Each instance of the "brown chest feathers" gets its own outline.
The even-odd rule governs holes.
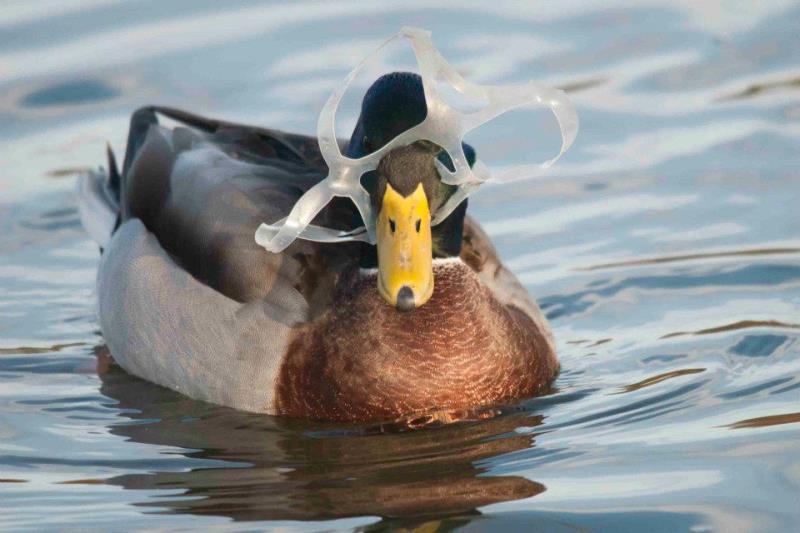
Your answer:
[[[460,409],[532,396],[546,389],[557,372],[555,355],[543,335],[528,316],[515,308],[504,306],[497,302],[471,269],[459,261],[435,266],[435,292],[427,304],[411,312],[399,312],[385,303],[378,293],[374,276],[359,277],[351,290],[339,297],[331,310],[298,331],[287,352],[277,384],[276,407],[281,415],[338,421],[378,421],[439,409]]]

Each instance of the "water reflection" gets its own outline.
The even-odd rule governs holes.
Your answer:
[[[673,274],[638,275],[619,279],[596,280],[591,287],[571,293],[561,294],[540,299],[540,304],[550,320],[585,312],[598,303],[621,292],[633,290],[646,291],[671,291],[693,289],[701,290],[707,293],[720,288],[750,288],[761,291],[766,286],[796,284],[800,277],[800,267],[792,264],[752,264],[734,268],[702,268],[695,271],[683,270]]]
[[[162,471],[128,474],[108,479],[104,482],[130,489],[182,490],[181,496],[169,495],[137,504],[178,513],[224,516],[237,520],[318,520],[352,516],[413,517],[428,515],[472,514],[477,507],[493,503],[532,497],[546,490],[543,485],[519,476],[485,476],[479,461],[534,446],[534,434],[519,435],[512,432],[518,425],[537,426],[542,418],[522,411],[478,422],[464,422],[433,429],[374,435],[359,434],[361,428],[310,426],[304,422],[244,413],[197,402],[130,376],[114,365],[109,366],[101,356],[101,393],[115,400],[126,422],[111,426],[112,433],[137,443],[183,448],[185,457],[205,460],[200,468],[176,472]],[[206,461],[224,461],[209,469]]]

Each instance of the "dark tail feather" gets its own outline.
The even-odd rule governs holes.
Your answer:
[[[115,155],[109,143],[107,145],[107,152],[108,174],[107,180],[108,190],[113,196],[117,206],[121,206],[121,179]],[[114,225],[113,232],[117,230],[121,223],[121,211],[118,209],[118,214]],[[103,249],[102,246],[100,249],[102,254]]]
[[[110,145],[107,143],[108,183],[109,190],[114,194],[114,196],[118,203],[120,199],[121,184],[121,180],[115,155]]]
[[[158,124],[158,120],[153,107],[143,107],[134,112],[131,118],[122,175],[123,179],[127,174],[138,151],[144,143],[147,133],[151,125]]]

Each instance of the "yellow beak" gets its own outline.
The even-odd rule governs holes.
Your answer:
[[[404,197],[387,183],[386,190],[377,219],[378,287],[381,296],[390,304],[403,311],[411,310],[426,303],[433,293],[431,218],[428,201],[421,183],[410,196]]]

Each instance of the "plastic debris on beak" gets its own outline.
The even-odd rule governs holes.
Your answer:
[[[436,225],[445,219],[460,203],[487,180],[508,181],[529,177],[550,166],[572,145],[578,130],[578,119],[575,109],[563,91],[534,83],[504,86],[479,85],[466,81],[433,45],[430,32],[418,28],[406,27],[385,42],[353,70],[327,100],[318,118],[317,133],[321,153],[328,167],[328,175],[301,196],[287,217],[271,224],[261,224],[255,234],[255,241],[270,252],[280,253],[297,238],[319,242],[376,241],[376,215],[373,211],[368,194],[359,181],[363,174],[376,169],[382,157],[391,150],[421,140],[433,142],[447,151],[453,163],[453,172],[437,160],[438,170],[443,183],[457,186],[457,190],[435,214],[431,224]],[[391,43],[399,39],[410,41],[421,75],[427,109],[427,116],[422,122],[400,134],[377,151],[358,159],[351,159],[341,153],[335,134],[334,119],[339,104],[350,85],[370,59]],[[462,140],[467,133],[508,111],[529,106],[549,108],[557,118],[561,134],[561,149],[555,157],[542,163],[515,167],[494,178],[479,159],[471,169],[463,151]],[[348,231],[311,225],[312,220],[335,197],[351,198],[360,214],[365,226]],[[441,97],[438,88],[443,82],[468,99],[486,102],[484,106],[474,111],[463,112],[451,106]]]

